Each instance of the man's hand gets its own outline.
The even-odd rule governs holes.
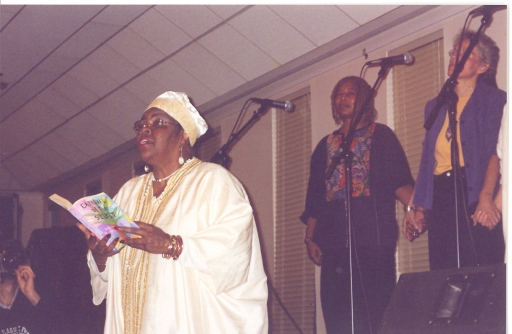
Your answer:
[[[34,306],[39,302],[40,298],[39,294],[36,291],[34,287],[34,281],[35,275],[30,267],[25,265],[21,265],[15,271],[17,277],[17,281],[21,291],[30,301]]]

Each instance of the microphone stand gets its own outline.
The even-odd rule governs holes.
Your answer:
[[[232,159],[231,159],[227,153],[231,146],[245,130],[249,128],[256,121],[267,111],[269,106],[266,104],[262,104],[258,109],[258,111],[253,113],[253,115],[242,127],[238,132],[232,134],[228,140],[214,155],[209,161],[221,165],[227,169],[228,169]]]
[[[456,64],[450,78],[446,81],[437,97],[436,105],[425,121],[424,127],[428,132],[438,116],[440,110],[446,103],[448,107],[449,128],[451,132],[451,158],[452,170],[454,174],[454,193],[455,209],[456,231],[457,267],[461,268],[460,239],[460,230],[459,191],[464,192],[462,178],[462,173],[459,156],[459,149],[457,135],[457,122],[456,117],[458,97],[455,91],[455,87],[458,83],[457,78],[462,71],[466,62],[479,40],[482,30],[491,20],[491,13],[489,12],[484,14],[481,20],[481,24],[475,35],[471,38],[468,46],[460,60]],[[477,266],[478,261],[474,244],[472,242],[472,248]],[[471,228],[469,225],[469,233],[472,241],[472,235]]]
[[[352,251],[352,241],[354,241],[354,247],[357,247],[352,225],[351,213],[352,173],[352,163],[354,155],[350,148],[355,135],[356,128],[375,93],[377,87],[386,75],[389,69],[392,64],[383,62],[377,78],[362,106],[357,114],[353,117],[347,134],[344,138],[339,150],[335,154],[328,169],[325,174],[325,179],[330,179],[336,166],[343,160],[344,161],[345,177],[345,214],[348,227],[348,241],[350,268],[351,314],[352,333],[355,334],[354,317],[354,282],[353,273],[354,271],[352,263],[353,256]],[[368,321],[371,332],[372,332],[370,317],[368,317]],[[363,292],[366,300],[366,294],[364,291],[364,283],[362,283],[363,287]],[[366,310],[368,313],[368,306],[365,299]],[[355,104],[354,109],[357,108]]]

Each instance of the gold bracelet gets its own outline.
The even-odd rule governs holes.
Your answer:
[[[162,252],[162,257],[166,259],[170,259],[171,258],[174,251],[174,249],[176,241],[174,237],[175,236],[167,235],[169,236],[169,240],[166,244],[167,251],[163,253]]]
[[[169,240],[166,244],[167,250],[166,252],[162,253],[162,257],[166,259],[174,258],[172,259],[176,261],[179,257],[183,249],[183,241],[181,237],[173,235],[169,235]]]
[[[175,253],[173,255],[173,260],[177,260],[179,257],[183,249],[183,241],[181,237],[181,236],[177,235],[179,236],[175,236],[177,240]]]

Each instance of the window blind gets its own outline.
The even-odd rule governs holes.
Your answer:
[[[295,112],[287,113],[280,110],[274,113],[273,129],[274,133],[273,149],[275,162],[274,167],[275,239],[274,245],[275,255],[274,280],[273,285],[284,305],[294,320],[304,333],[315,333],[315,289],[314,264],[309,260],[303,240],[305,231],[305,227],[299,219],[304,207],[307,184],[309,176],[309,164],[311,153],[311,130],[310,97],[309,92],[291,100],[295,105]],[[275,298],[271,298],[271,306],[270,333],[298,333],[298,331],[281,306]]]

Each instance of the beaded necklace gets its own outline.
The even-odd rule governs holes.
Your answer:
[[[122,276],[123,280],[122,289],[122,298],[124,322],[124,334],[134,334],[139,333],[144,308],[149,262],[149,253],[135,248],[126,247],[124,252],[122,252]],[[144,175],[143,185],[139,192],[135,210],[134,220],[145,222],[152,225],[156,224],[163,210],[178,187],[191,170],[202,162],[201,160],[194,158],[183,165],[169,180],[164,190],[157,199],[153,201],[152,177],[148,174]]]

